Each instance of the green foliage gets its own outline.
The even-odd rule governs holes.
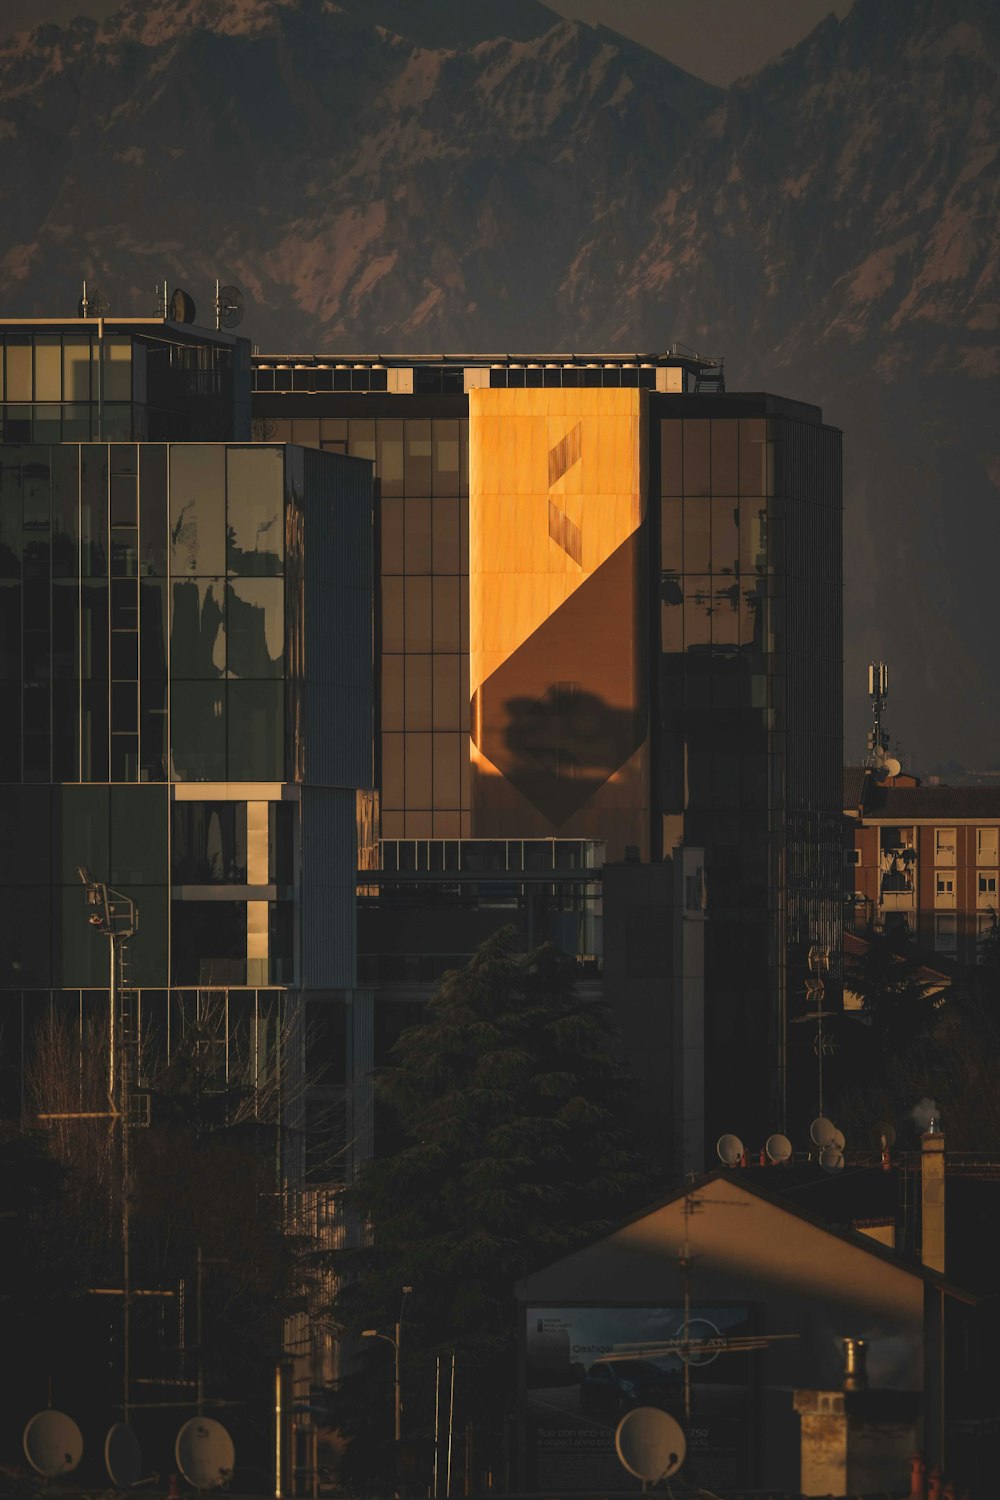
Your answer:
[[[872,936],[861,955],[845,957],[845,986],[861,997],[876,1067],[910,1045],[931,1025],[942,980],[927,971],[905,931],[889,931]]]
[[[899,1132],[902,1147],[915,1147],[921,1127],[911,1113],[922,1099],[936,1101],[951,1150],[1000,1150],[1000,953],[994,928],[984,941],[979,967],[956,972],[947,987],[935,989],[935,980],[921,977],[916,956],[882,939],[874,939],[866,960],[848,976],[848,984],[862,995],[871,1014],[874,1049],[867,1069],[860,1068],[840,1092],[835,1118],[851,1139],[863,1139],[878,1121],[893,1123]]]
[[[427,1416],[433,1354],[454,1348],[462,1371],[462,1413],[479,1424],[497,1424],[514,1383],[516,1342],[514,1288],[517,1278],[603,1232],[649,1193],[652,1174],[633,1137],[628,1076],[614,1057],[606,1011],[576,995],[574,964],[550,946],[519,956],[509,929],[488,940],[464,970],[446,974],[423,1023],[404,1032],[395,1049],[394,1064],[377,1079],[377,1099],[399,1131],[398,1149],[367,1164],[349,1198],[371,1229],[370,1248],[339,1257],[342,1286],[335,1312],[351,1334],[369,1326],[390,1332],[399,1310],[401,1286],[414,1287],[406,1305],[405,1349],[410,1391],[410,1430]],[[370,1355],[385,1386],[384,1344]]]

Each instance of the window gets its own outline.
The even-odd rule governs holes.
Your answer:
[[[935,906],[941,908],[956,907],[956,872],[952,870],[938,870],[935,875]]]
[[[982,907],[991,907],[996,904],[997,896],[997,876],[996,872],[988,873],[980,871],[977,878],[977,906]]]
[[[998,835],[1000,835],[1000,829],[994,828],[979,828],[976,833],[977,845],[977,865],[1000,865],[1000,853],[998,853]]]
[[[937,828],[935,832],[935,863],[955,865],[956,860],[956,830],[952,828]]]
[[[937,952],[954,955],[957,951],[957,917],[951,913],[946,915],[935,915],[934,922],[934,945]]]

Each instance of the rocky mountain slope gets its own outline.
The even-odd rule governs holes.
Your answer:
[[[1000,450],[993,411],[1000,368],[997,208],[1000,137],[1000,11],[991,0],[861,0],[761,72],[722,93],[612,32],[566,22],[534,0],[132,0],[108,23],[45,28],[0,46],[0,262],[5,313],[73,307],[81,274],[100,282],[118,313],[152,311],[154,282],[181,283],[205,299],[216,272],[250,292],[249,334],[264,348],[665,347],[673,338],[726,357],[730,386],[768,387],[819,401],[847,435],[847,753],[858,755],[865,727],[863,660],[881,654],[895,667],[890,724],[924,768],[953,756],[970,766],[1000,762],[1000,714],[993,697],[992,576],[999,535]]]

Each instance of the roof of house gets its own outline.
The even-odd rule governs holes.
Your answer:
[[[866,789],[864,811],[865,817],[904,822],[917,819],[978,819],[1000,820],[1000,786],[935,786],[899,787],[878,784],[872,781]]]
[[[859,1232],[836,1225],[804,1209],[798,1203],[766,1189],[754,1171],[736,1168],[719,1168],[692,1181],[686,1182],[661,1199],[622,1219],[609,1233],[599,1236],[590,1244],[598,1244],[625,1228],[717,1182],[737,1183],[741,1189],[779,1210],[788,1213],[839,1241],[891,1265],[904,1274],[915,1277],[962,1301],[972,1304],[979,1302],[979,1296],[957,1285],[938,1273],[917,1262],[902,1258],[893,1250]],[[545,1265],[536,1267],[517,1283],[521,1288],[532,1277],[587,1249],[583,1246]]]
[[[864,795],[865,781],[869,771],[863,766],[846,766],[843,770],[843,809],[848,812],[858,812],[862,805]]]

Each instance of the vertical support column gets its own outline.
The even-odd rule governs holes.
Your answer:
[[[680,1174],[701,1173],[705,1168],[705,977],[704,954],[705,907],[704,890],[704,850],[679,845],[673,850],[674,878],[674,970],[673,974],[674,1108],[674,1160]]]

